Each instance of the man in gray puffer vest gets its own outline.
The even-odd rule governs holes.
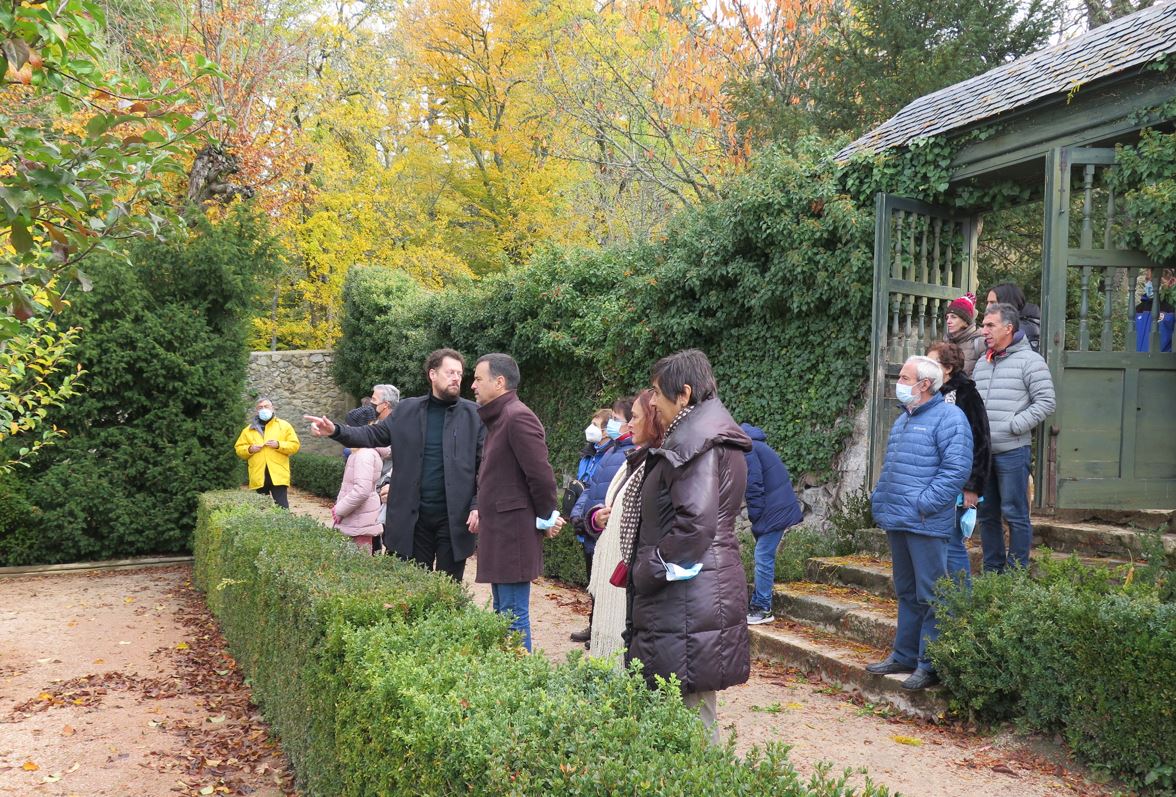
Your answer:
[[[1046,361],[1032,349],[1020,328],[1018,312],[1013,305],[998,303],[987,306],[982,329],[989,349],[976,365],[974,376],[977,389],[985,405],[991,433],[992,466],[978,512],[985,571],[1003,572],[1010,564],[1028,568],[1032,536],[1028,497],[1028,484],[1031,460],[1031,431],[1054,412],[1056,404],[1053,382]],[[1010,532],[1007,552],[1001,516],[1008,522]]]

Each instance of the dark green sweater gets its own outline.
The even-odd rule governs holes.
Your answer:
[[[443,401],[430,394],[427,409],[425,443],[423,452],[420,494],[420,509],[423,514],[444,514],[447,510],[444,474],[443,441],[444,426],[447,410],[456,403]]]

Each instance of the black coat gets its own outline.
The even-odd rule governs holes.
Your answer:
[[[746,622],[748,602],[747,581],[733,527],[743,502],[747,478],[746,452],[752,449],[751,441],[716,398],[701,403],[679,423],[660,449],[649,450],[641,496],[641,518],[631,573],[631,607],[627,659],[641,659],[647,681],[676,674],[686,693],[719,690],[747,681],[750,671],[749,639]],[[702,562],[702,571],[692,580],[667,582],[660,558],[686,567]]]
[[[337,424],[332,438],[351,448],[390,446],[393,465],[383,539],[388,550],[407,559],[413,555],[413,534],[419,512],[420,492],[429,399],[427,395],[401,400],[391,415],[374,425],[353,427]],[[443,457],[447,512],[454,559],[463,560],[475,551],[477,537],[469,532],[466,522],[470,511],[476,507],[476,478],[481,459],[485,432],[474,402],[460,398],[446,412],[443,430]]]
[[[987,412],[973,380],[964,373],[960,372],[952,375],[951,379],[941,387],[940,393],[944,395],[946,401],[953,402],[949,395],[954,393],[954,402],[958,408],[962,410],[967,418],[971,428],[973,444],[973,455],[972,468],[963,489],[983,494],[991,462],[990,433]]]

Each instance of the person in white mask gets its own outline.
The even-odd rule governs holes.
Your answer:
[[[972,469],[973,449],[971,426],[958,406],[945,402],[940,390],[945,379],[940,363],[923,355],[909,358],[901,369],[894,393],[904,408],[892,426],[880,477],[870,500],[875,523],[886,531],[891,554],[894,588],[898,603],[898,624],[891,654],[885,660],[866,666],[867,671],[879,675],[911,673],[901,686],[911,691],[924,688],[939,682],[926,651],[927,643],[937,638],[938,631],[933,600],[936,581],[947,574],[948,544],[956,524],[956,500],[963,490]]]
[[[268,494],[278,506],[288,509],[287,489],[290,483],[289,457],[298,452],[301,444],[297,435],[290,423],[276,417],[272,402],[267,398],[260,398],[255,405],[256,415],[240,434],[235,445],[236,455],[248,462],[249,487],[262,494]]]

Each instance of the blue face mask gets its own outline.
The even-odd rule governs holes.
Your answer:
[[[614,439],[620,438],[622,423],[615,419],[610,419],[606,425],[605,432],[609,438]]]
[[[914,391],[913,386],[900,383],[895,386],[895,393],[898,400],[906,406],[910,406],[918,400],[918,396]]]
[[[274,414],[272,409],[264,408],[258,411],[258,418],[264,422],[267,422],[272,419]]]

